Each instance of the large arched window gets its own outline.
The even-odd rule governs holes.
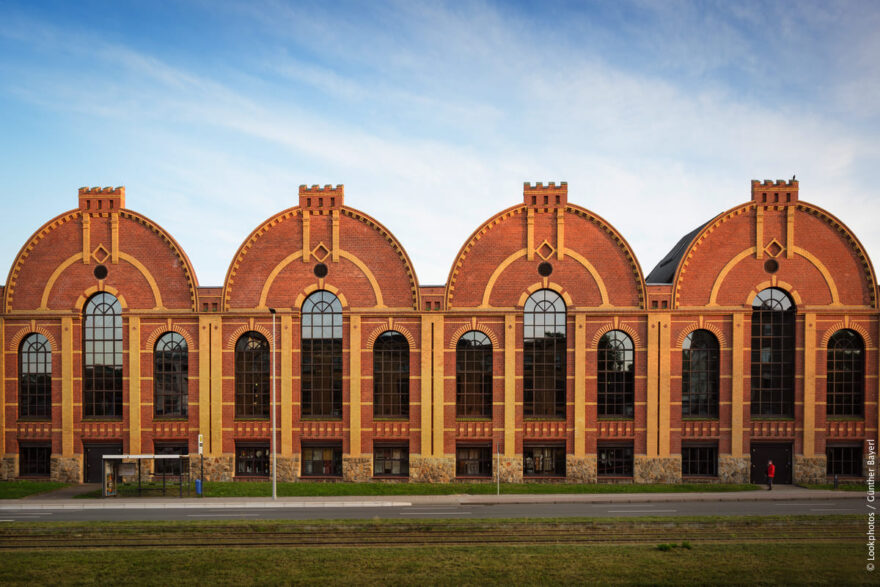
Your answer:
[[[251,331],[244,334],[238,339],[235,349],[235,417],[240,418],[267,418],[270,414],[270,350],[269,344],[265,337],[259,333]]]
[[[166,417],[186,417],[188,409],[188,349],[187,344],[183,336],[175,332],[169,332],[162,335],[156,343],[154,351],[154,394],[155,416],[159,418]]]
[[[715,336],[707,330],[695,330],[687,335],[682,350],[682,417],[700,417],[717,418],[719,414],[719,345]]]
[[[600,340],[598,346],[597,392],[598,416],[603,417],[634,417],[634,346],[630,337],[622,331],[613,330],[604,334]]]
[[[123,374],[123,342],[121,308],[119,301],[112,295],[106,292],[100,292],[88,300],[84,309],[83,336],[83,416],[87,418],[122,418]]]
[[[394,331],[383,332],[376,340],[373,349],[373,365],[374,417],[409,417],[409,345],[407,340],[401,333]]]
[[[561,295],[551,290],[544,289],[536,292],[529,297],[524,306],[524,375],[524,417],[565,417],[566,404],[566,307]]]
[[[51,373],[52,369],[51,352],[51,345],[43,334],[34,333],[25,337],[20,346],[19,353],[19,389],[18,398],[20,418],[51,418]]]
[[[751,415],[756,416],[785,416],[792,417],[794,413],[794,378],[796,308],[786,292],[776,288],[769,288],[760,292],[753,300],[751,350]]]
[[[476,330],[464,333],[456,344],[456,413],[458,417],[492,417],[492,370],[493,366],[491,341],[485,333]]]
[[[829,340],[827,354],[827,416],[862,416],[864,412],[864,344],[861,337],[854,330],[845,329],[835,332]]]
[[[319,417],[342,418],[342,307],[337,297],[328,291],[317,291],[309,296],[305,301],[302,308],[302,347],[301,354],[302,412],[304,417]]]

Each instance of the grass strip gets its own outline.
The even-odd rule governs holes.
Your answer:
[[[0,482],[0,499],[17,499],[33,495],[47,492],[59,489],[67,486],[67,483],[58,482],[38,481],[18,480]]]

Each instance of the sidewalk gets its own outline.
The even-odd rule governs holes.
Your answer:
[[[771,491],[762,490],[718,493],[540,494],[468,495],[354,496],[283,497],[276,500],[261,497],[215,498],[185,498],[163,497],[86,499],[74,499],[73,495],[93,490],[98,487],[80,485],[66,488],[51,493],[8,502],[0,502],[0,510],[50,509],[77,510],[108,509],[261,508],[375,507],[403,507],[415,505],[455,505],[581,503],[719,502],[724,501],[790,501],[844,499],[865,499],[864,493],[849,491],[811,490],[794,486],[777,486]]]

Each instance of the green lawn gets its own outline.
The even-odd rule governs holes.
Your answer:
[[[198,549],[116,549],[4,552],[0,573],[0,583],[10,585],[105,583],[147,585],[214,584],[431,585],[567,585],[593,583],[682,584],[797,584],[876,584],[877,577],[865,571],[864,546],[858,543],[769,543],[761,544],[693,544],[691,548],[658,549],[658,545],[526,546],[368,548],[283,548],[269,547]]]
[[[357,483],[335,482],[277,483],[277,495],[282,497],[331,496],[389,496],[412,495],[454,495],[459,494],[476,495],[495,494],[498,488],[493,483]],[[759,489],[759,485],[745,484],[590,484],[533,483],[508,484],[502,483],[501,494],[570,494],[711,492],[749,491]],[[271,482],[206,482],[204,486],[205,497],[271,497]],[[137,496],[137,485],[120,485],[119,496]],[[100,497],[100,490],[80,496],[87,498]],[[176,490],[169,490],[169,495],[176,495]],[[193,489],[189,495],[194,495]]]
[[[66,486],[69,484],[58,482],[16,480],[12,481],[6,481],[0,482],[0,499],[17,499],[31,495],[52,491]]]

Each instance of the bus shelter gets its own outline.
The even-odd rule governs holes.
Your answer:
[[[134,493],[136,486],[136,493],[139,497],[145,493],[159,493],[164,496],[176,492],[181,497],[189,493],[190,472],[189,455],[156,454],[142,454],[138,455],[103,455],[102,497],[114,497],[119,495],[120,486],[131,487],[129,494]]]

